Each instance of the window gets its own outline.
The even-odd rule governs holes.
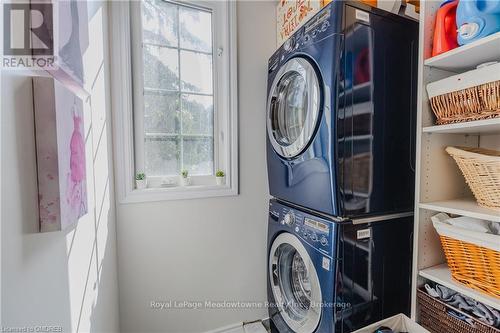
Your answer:
[[[138,143],[136,153],[137,167],[145,171],[147,175],[160,177],[178,175],[183,170],[188,170],[190,175],[214,175],[214,105],[212,19],[212,10],[200,7],[195,7],[159,0],[147,0],[142,2],[141,11],[142,15],[142,56],[143,73],[142,100],[143,114],[139,113],[143,124],[141,131],[137,136],[142,142]]]
[[[235,8],[232,2],[143,0],[139,2],[131,2],[126,6],[120,3],[111,3],[112,19],[111,38],[115,39],[114,33],[124,34],[115,21],[119,21],[124,29],[128,22],[122,18],[126,11],[129,17],[128,27],[131,37],[129,45],[121,39],[112,40],[112,56],[128,50],[132,69],[129,74],[129,87],[122,81],[126,74],[126,64],[113,64],[113,79],[121,83],[122,87],[112,94],[118,94],[129,88],[133,97],[129,105],[130,117],[118,115],[118,122],[127,125],[116,128],[120,135],[115,140],[123,140],[124,151],[118,151],[125,163],[123,174],[132,178],[132,184],[125,185],[124,196],[135,192],[133,182],[134,173],[146,172],[149,188],[146,192],[165,192],[178,193],[156,196],[167,198],[197,197],[237,193],[236,151],[237,145],[236,107]],[[179,176],[182,170],[188,170],[192,186],[179,187]],[[215,175],[216,170],[223,170],[226,175],[225,186],[216,186]],[[133,139],[126,135],[129,130],[133,131]],[[179,194],[186,191],[192,194],[187,195]],[[205,192],[194,195],[197,190]],[[116,109],[114,114],[122,112]]]

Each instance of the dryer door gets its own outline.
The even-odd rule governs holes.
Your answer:
[[[321,315],[321,304],[322,298],[319,280],[315,267],[306,249],[297,237],[289,233],[282,233],[274,241],[270,251],[269,266],[270,282],[276,306],[282,317],[286,323],[294,332],[301,333],[310,333],[314,331],[318,325]]]
[[[296,57],[289,60],[281,67],[277,74],[271,87],[268,99],[268,107],[267,128],[269,139],[275,151],[281,156],[285,158],[293,158],[303,151],[308,145],[314,133],[319,116],[320,106],[320,92],[319,81],[315,70],[310,62],[304,58]]]

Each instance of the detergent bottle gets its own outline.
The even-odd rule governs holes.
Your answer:
[[[433,41],[432,56],[435,56],[455,48],[458,47],[456,28],[456,13],[458,2],[458,0],[448,0],[443,2],[438,10],[437,9],[435,24]]]
[[[456,17],[456,21],[458,29],[458,41],[459,45],[467,44],[481,38],[492,34],[500,30],[500,0],[460,0],[457,8]]]

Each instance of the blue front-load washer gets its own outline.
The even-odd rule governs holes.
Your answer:
[[[395,314],[402,313],[409,315],[410,307],[413,215],[367,223],[342,222],[271,199],[269,206],[268,239],[268,295],[270,323],[272,332],[287,333],[348,333]]]
[[[350,218],[412,211],[414,198],[414,174],[418,33],[418,24],[408,19],[355,2],[333,1],[309,20],[282,45],[269,60],[268,76],[267,127],[267,157],[270,194],[282,200],[330,215]]]

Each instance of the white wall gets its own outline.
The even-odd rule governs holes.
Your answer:
[[[1,125],[2,231],[1,283],[2,299],[2,327],[34,327],[40,325],[62,326],[65,332],[118,332],[118,297],[116,267],[116,242],[111,151],[109,89],[106,3],[89,2],[90,45],[85,51],[86,77],[92,84],[92,114],[86,114],[85,127],[89,132],[86,141],[89,211],[73,229],[62,232],[38,233],[36,162],[35,153],[31,79],[17,74],[2,73]]]
[[[119,258],[120,318],[122,332],[200,332],[243,321],[267,317],[267,309],[199,310],[155,310],[150,308],[150,301],[206,301],[266,301],[266,252],[268,189],[265,156],[265,110],[267,75],[267,61],[275,47],[275,1],[261,2],[238,2],[238,45],[240,196],[231,197],[122,205],[117,206],[117,233]]]

